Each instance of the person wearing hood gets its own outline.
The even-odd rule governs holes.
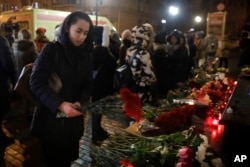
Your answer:
[[[167,40],[167,49],[169,53],[169,59],[171,63],[171,65],[170,69],[171,73],[169,77],[171,78],[170,81],[169,85],[171,89],[175,88],[179,83],[182,83],[188,79],[186,71],[187,67],[187,63],[188,51],[186,46],[181,43],[181,32],[177,30],[174,30],[168,35]]]
[[[38,54],[37,51],[35,44],[32,40],[30,31],[27,29],[21,29],[18,33],[18,40],[17,40],[14,42],[12,47],[14,56],[15,57],[18,73],[19,76],[21,72],[23,67],[28,64],[33,63],[37,57]]]
[[[80,11],[76,11],[71,13],[66,17],[61,25],[59,40],[55,43],[50,42],[46,44],[35,61],[30,78],[30,87],[31,91],[39,103],[32,124],[32,134],[40,139],[42,145],[45,162],[45,167],[53,167],[57,166],[64,167],[71,167],[71,162],[79,157],[79,139],[83,136],[84,128],[84,119],[83,110],[81,113],[82,106],[89,102],[91,96],[93,83],[92,72],[92,61],[93,41],[92,37],[93,33],[93,24],[88,14]],[[58,91],[53,90],[48,83],[49,77],[55,72],[61,80],[62,85],[61,89]],[[58,114],[63,115],[62,117],[57,117]],[[55,55],[57,56],[57,60],[55,60]]]
[[[135,87],[133,91],[137,93],[141,99],[142,102],[151,102],[154,100],[153,97],[153,93],[152,91],[156,84],[157,79],[154,71],[152,62],[151,58],[153,41],[154,35],[154,31],[152,25],[148,23],[143,23],[145,24],[135,26],[132,30],[132,42],[131,47],[128,48],[125,60],[127,61],[130,67],[132,74],[132,76],[135,81]]]

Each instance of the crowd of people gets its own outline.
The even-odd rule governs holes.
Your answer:
[[[204,64],[214,62],[217,56],[219,47],[218,41],[213,32],[209,32],[207,37],[203,31],[191,32],[183,32],[178,30],[174,30],[170,33],[162,32],[155,32],[153,27],[150,23],[146,23],[124,30],[120,35],[116,32],[112,32],[105,26],[94,26],[88,15],[79,11],[72,13],[66,17],[62,24],[55,28],[55,39],[50,42],[46,37],[46,28],[39,27],[36,32],[36,38],[32,42],[31,33],[28,29],[19,29],[17,39],[9,38],[9,30],[7,38],[0,36],[0,103],[2,107],[0,114],[0,121],[4,120],[4,115],[11,110],[11,105],[10,96],[23,67],[30,63],[34,63],[30,81],[30,88],[39,103],[34,114],[36,114],[32,134],[38,137],[41,141],[43,147],[46,166],[62,166],[69,167],[71,162],[78,158],[79,144],[79,140],[83,134],[84,128],[83,118],[84,114],[79,110],[85,102],[97,101],[104,97],[117,93],[117,91],[114,86],[114,75],[117,68],[124,64],[128,64],[131,70],[134,85],[132,91],[138,94],[141,99],[142,103],[150,103],[155,105],[159,99],[164,99],[167,95],[168,91],[188,80],[191,76],[193,69],[201,68]],[[106,139],[108,135],[101,126],[101,115],[93,115],[93,144]],[[228,68],[228,57],[230,53],[230,47],[228,43],[229,37],[224,35],[219,55],[219,67]],[[59,93],[54,92],[48,85],[48,80],[52,72],[56,72],[59,76],[63,85]],[[249,49],[249,42],[239,44],[246,47],[241,50],[244,55]],[[0,129],[0,143],[5,145],[6,137]],[[62,118],[56,118],[57,112],[62,112],[67,116]],[[58,55],[58,60],[55,70],[53,59],[54,55]]]

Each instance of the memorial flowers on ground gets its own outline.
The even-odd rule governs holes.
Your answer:
[[[190,166],[195,167],[223,166],[221,158],[210,147],[206,136],[203,131],[195,126],[192,118],[195,114],[201,120],[205,122],[208,117],[215,118],[215,115],[222,111],[235,86],[235,82],[228,78],[219,79],[208,76],[202,73],[197,73],[197,78],[194,78],[175,90],[171,90],[159,106],[153,106],[149,104],[142,104],[137,94],[131,92],[125,88],[120,90],[118,95],[105,98],[97,102],[85,106],[85,110],[91,111],[109,116],[111,119],[115,117],[116,113],[123,113],[125,117],[131,118],[135,122],[126,129],[123,129],[126,134],[120,135],[112,135],[103,143],[101,147],[92,145],[92,154],[95,163],[102,167],[102,166],[138,167],[142,166],[163,167],[167,166],[172,167]]]

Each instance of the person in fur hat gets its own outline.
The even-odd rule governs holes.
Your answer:
[[[100,100],[100,99],[113,94],[114,92],[114,74],[117,66],[115,58],[112,54],[109,49],[109,41],[110,43],[109,36],[109,27],[106,25],[102,26],[100,26],[94,27],[93,46],[94,44],[93,57],[93,80],[94,78],[93,86],[92,101],[96,101]],[[97,114],[93,113],[92,118],[92,130],[92,140],[94,144],[97,144],[102,141],[108,137],[108,133],[101,127],[101,120],[102,116]]]
[[[49,40],[45,35],[46,31],[46,29],[42,27],[39,27],[36,31],[36,37],[34,41],[36,45],[38,53],[40,53],[42,49],[45,45],[46,44],[50,41]]]
[[[129,65],[132,72],[132,76],[135,81],[135,87],[133,91],[134,91],[138,94],[142,101],[143,102],[152,102],[153,100],[153,95],[152,88],[155,87],[156,81],[156,76],[153,67],[151,59],[152,47],[154,36],[154,31],[152,25],[148,23],[143,23],[145,24],[135,26],[132,30],[132,42],[131,47],[127,49],[127,53],[126,58],[125,58]]]

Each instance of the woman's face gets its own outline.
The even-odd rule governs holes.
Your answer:
[[[78,19],[78,21],[76,23],[71,25],[69,29],[69,38],[72,43],[76,46],[80,46],[85,40],[87,37],[89,30],[90,26],[89,22],[85,21],[87,20],[82,19]]]
[[[173,45],[177,43],[177,40],[176,36],[172,35],[174,36],[171,36],[170,41],[172,45],[173,43]]]

